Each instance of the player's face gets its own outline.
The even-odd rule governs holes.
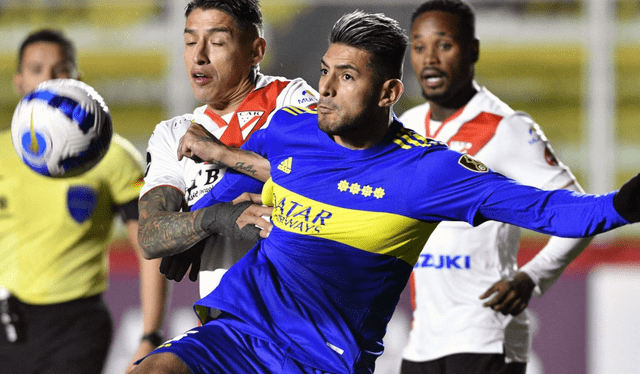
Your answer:
[[[477,44],[470,42],[465,43],[461,40],[460,31],[460,22],[458,16],[447,12],[435,11],[430,11],[422,14],[416,19],[411,29],[411,61],[414,72],[419,82],[426,99],[440,104],[444,104],[459,94],[461,90],[470,87],[474,73],[474,57]]]
[[[224,109],[229,102],[233,102],[240,94],[243,98],[246,93],[242,88],[246,85],[251,68],[255,61],[252,51],[252,41],[240,32],[233,17],[221,11],[214,9],[209,10],[195,9],[187,17],[184,35],[185,46],[184,55],[186,70],[196,99],[209,105],[214,109]]]
[[[14,76],[14,85],[17,91],[21,96],[33,90],[39,84],[50,79],[65,78],[77,78],[73,64],[66,60],[62,49],[57,43],[49,42],[37,42],[29,45],[24,50],[22,59],[20,72]]]
[[[378,100],[379,86],[370,64],[371,54],[365,50],[340,44],[331,44],[321,61],[321,74],[319,82],[318,122],[320,129],[330,135],[339,136],[354,135],[361,131],[368,131],[367,126],[372,126],[368,119],[376,112]]]

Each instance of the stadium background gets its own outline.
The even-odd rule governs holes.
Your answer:
[[[480,59],[476,67],[476,79],[516,109],[526,111],[541,125],[560,158],[572,168],[582,185],[591,192],[602,192],[616,188],[640,170],[640,104],[640,4],[636,1],[592,0],[471,0],[478,15],[477,33],[481,41]],[[196,106],[184,71],[182,53],[183,10],[187,0],[0,0],[0,128],[8,127],[18,98],[11,85],[20,41],[33,29],[44,27],[60,28],[76,42],[83,79],[103,95],[111,110],[115,129],[144,152],[149,135],[159,121],[191,110]],[[597,239],[569,268],[559,281],[542,299],[533,299],[529,309],[533,324],[533,357],[528,374],[577,374],[640,373],[640,322],[640,281],[638,228],[630,227]],[[326,48],[329,30],[340,15],[355,9],[384,13],[400,21],[403,28],[409,29],[410,13],[421,1],[381,0],[374,2],[363,0],[261,0],[268,48],[261,70],[267,74],[304,78],[314,86],[319,76],[319,60]],[[106,295],[117,326],[106,374],[121,373],[138,344],[140,325],[136,258],[123,240],[124,230],[118,225],[110,249],[110,288]],[[378,362],[377,374],[395,373],[410,321],[410,301],[405,291],[386,337],[387,351]],[[196,322],[190,306],[197,296],[197,285],[186,281],[174,285],[165,336],[178,335]],[[423,100],[409,63],[405,68],[406,93],[395,110],[399,114]],[[543,236],[526,231],[520,255],[522,262],[531,258],[543,246]],[[597,27],[590,7],[608,10],[613,22],[609,30]],[[592,114],[594,93],[607,99],[601,115]],[[604,68],[604,86],[592,87],[594,68]],[[611,176],[600,183],[598,169]],[[608,53],[593,56],[595,50]]]

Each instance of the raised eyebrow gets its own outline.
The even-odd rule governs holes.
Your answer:
[[[359,73],[359,70],[354,66],[353,65],[344,63],[345,64],[339,64],[335,66],[336,69],[341,70],[352,70],[358,73]],[[328,67],[330,66],[321,58],[321,65]]]

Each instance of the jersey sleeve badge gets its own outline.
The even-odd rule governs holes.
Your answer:
[[[485,173],[489,171],[488,167],[478,160],[467,154],[464,154],[460,156],[458,163],[465,168],[473,172],[480,173]]]

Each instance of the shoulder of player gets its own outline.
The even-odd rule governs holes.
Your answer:
[[[419,105],[411,108],[406,111],[399,117],[399,121],[406,127],[410,129],[416,130],[420,128],[425,126],[425,121],[427,113],[429,110],[429,102],[424,103]]]
[[[531,117],[525,112],[515,110],[501,100],[485,88],[481,86],[480,90],[468,105],[469,107],[465,109],[470,111],[469,115],[473,116],[476,113],[488,113],[496,116],[499,120],[496,131],[497,137],[501,133],[506,135],[516,132],[527,134],[532,128],[537,126]]]
[[[467,105],[466,110],[485,112],[491,113],[504,118],[512,116],[516,111],[484,87],[479,87],[479,90]]]
[[[256,83],[256,90],[272,88],[277,92],[276,107],[282,107],[290,105],[307,106],[313,105],[317,102],[319,95],[303,78],[295,78],[291,79],[283,77],[269,76],[260,74]]]
[[[445,150],[450,149],[446,143],[431,138],[425,137],[413,130],[402,125],[391,141],[404,150],[410,151],[419,154],[427,153],[438,150]]]
[[[105,179],[109,179],[114,175],[118,175],[120,171],[127,170],[132,173],[142,174],[144,170],[144,162],[141,154],[131,142],[118,134],[114,133],[108,150],[103,159],[97,164],[95,168],[90,170],[87,174],[88,177]]]
[[[270,134],[269,137],[277,136],[276,133],[285,134],[290,134],[294,133],[298,134],[302,131],[310,131],[310,129],[317,129],[317,110],[305,107],[291,105],[278,109],[271,118],[268,127],[261,131],[266,131]]]
[[[191,122],[194,118],[194,114],[190,113],[185,114],[173,117],[173,118],[162,121],[156,125],[156,129],[160,129],[160,128],[164,129],[168,131],[180,131],[180,129],[184,129],[188,128]]]
[[[496,136],[500,138],[504,137],[511,138],[537,138],[546,141],[547,139],[539,125],[535,122],[531,116],[524,112],[520,111],[515,111],[502,119],[496,131]]]
[[[284,122],[288,124],[300,123],[309,120],[317,120],[317,109],[300,106],[290,105],[281,108],[277,110],[271,122],[270,127],[273,126],[274,121],[279,122]]]
[[[317,91],[303,79],[299,77],[297,78],[288,78],[269,75],[259,74],[256,83],[256,89],[262,89],[271,85],[275,85],[281,90],[280,95],[290,96],[296,92],[298,92],[303,96],[307,96],[304,100],[299,102],[296,100],[290,103],[285,103],[282,105],[307,105],[306,103],[317,101],[319,95]]]
[[[269,85],[270,84],[278,83],[283,84],[307,84],[305,80],[299,77],[295,78],[290,78],[279,76],[266,75],[259,72],[256,81],[256,89],[259,89]]]
[[[118,158],[123,157],[134,159],[134,160],[142,165],[143,162],[141,153],[138,150],[130,141],[118,134],[114,132],[112,139],[107,155],[111,154]]]
[[[404,123],[409,120],[414,120],[418,117],[422,117],[423,121],[430,107],[429,102],[425,102],[404,111],[399,117],[400,122]]]
[[[455,171],[460,172],[470,172],[481,174],[489,172],[490,168],[481,161],[476,158],[465,153],[461,153],[444,146],[437,146],[425,151],[418,160],[417,173],[420,175],[436,175]]]
[[[157,141],[164,142],[173,142],[177,143],[181,137],[185,134],[191,123],[195,119],[194,114],[190,113],[187,113],[161,122],[157,124],[149,139],[150,144]]]

